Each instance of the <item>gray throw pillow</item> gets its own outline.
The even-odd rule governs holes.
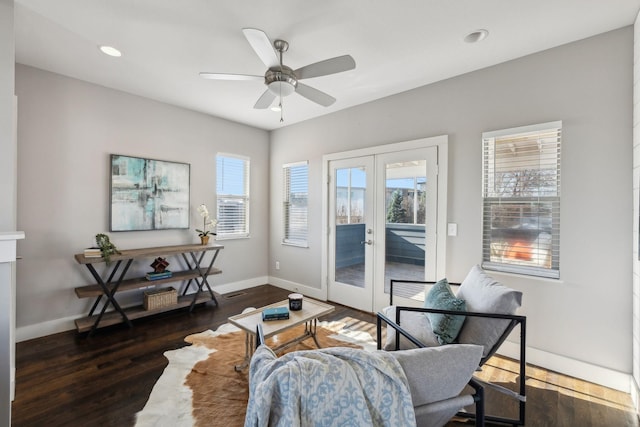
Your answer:
[[[457,297],[465,300],[467,312],[474,312],[508,314],[514,314],[521,305],[522,297],[522,292],[514,290],[505,286],[486,274],[477,264],[471,270],[462,283],[457,293]],[[484,318],[468,316],[458,338],[459,343],[475,344],[484,346],[483,357],[487,355],[507,328],[510,320]]]
[[[436,334],[434,334],[428,318],[422,312],[412,311],[401,311],[400,323],[401,327],[412,336],[428,347],[439,346]],[[391,327],[386,327],[386,341],[383,347],[386,350],[391,351],[395,350],[396,342],[396,331]],[[415,348],[415,345],[403,336],[399,336],[399,349],[408,349]],[[383,309],[381,312],[393,321],[396,319],[396,306],[390,306]]]
[[[437,282],[431,289],[427,295],[424,304],[425,308],[465,312],[466,304],[464,300],[456,297],[453,293],[446,278]],[[458,335],[465,321],[465,316],[437,313],[426,313],[434,333],[437,337],[438,342],[442,345],[452,343]]]

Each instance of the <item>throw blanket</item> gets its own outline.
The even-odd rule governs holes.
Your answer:
[[[252,357],[250,369],[250,396],[245,421],[245,427],[282,426],[333,426],[337,425],[358,426],[416,426],[415,415],[407,379],[401,366],[394,357],[384,352],[371,353],[360,350],[340,347],[290,353],[278,358],[267,346],[261,345]]]

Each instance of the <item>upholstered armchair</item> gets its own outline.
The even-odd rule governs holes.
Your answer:
[[[475,405],[477,417],[475,425],[484,426],[483,387],[471,378],[482,357],[482,347],[475,345],[457,345],[434,348],[419,348],[392,352],[382,351],[371,352],[343,347],[294,352],[278,357],[265,345],[259,345],[251,360],[250,369],[250,393],[245,426],[339,425],[343,420],[351,425],[442,427],[464,406]],[[260,327],[257,328],[258,343],[262,343]],[[463,392],[468,383],[474,388]]]
[[[518,324],[520,334],[519,375],[519,391],[515,392],[495,384],[481,382],[484,386],[489,386],[516,399],[518,403],[519,414],[517,419],[512,419],[484,414],[485,420],[523,426],[525,417],[526,317],[514,314],[521,304],[522,293],[504,286],[488,275],[478,266],[474,266],[461,284],[453,284],[459,286],[458,291],[455,295],[446,279],[437,282],[428,282],[393,280],[390,294],[393,299],[393,287],[403,282],[424,283],[429,287],[425,292],[425,307],[406,307],[391,305],[377,315],[377,337],[378,347],[390,351],[412,348],[439,347],[451,344],[475,344],[483,347],[479,368],[485,364],[497,351]],[[382,329],[386,325],[386,342],[382,343]],[[460,413],[461,416],[473,417],[473,414]]]

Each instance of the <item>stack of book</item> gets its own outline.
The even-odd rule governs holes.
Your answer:
[[[262,321],[276,320],[280,320],[289,319],[289,311],[288,307],[274,307],[270,308],[265,308],[262,313]]]
[[[101,248],[97,248],[91,247],[93,248],[88,248],[84,250],[84,256],[87,258],[97,258],[102,257],[102,253],[100,249]]]
[[[172,272],[168,270],[166,270],[162,272],[148,272],[146,275],[146,279],[151,281],[169,278],[172,277]]]

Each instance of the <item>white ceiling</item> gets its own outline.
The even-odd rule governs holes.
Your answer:
[[[640,0],[330,0],[319,1],[283,0],[245,0],[239,1],[193,0],[15,0],[16,62],[257,127],[270,130],[340,110],[573,41],[632,24],[640,6]],[[252,109],[265,87],[262,82],[205,80],[197,75],[201,71],[262,75],[267,70],[241,32],[246,27],[262,29],[273,40],[280,38],[291,44],[283,62],[293,69],[328,58],[349,54],[356,60],[356,69],[339,74],[309,79],[303,82],[337,98],[337,102],[326,109],[296,94],[284,99],[284,124],[276,111]],[[477,44],[464,43],[466,33],[482,28],[489,30],[489,37]],[[96,46],[104,44],[115,46],[123,52],[122,58],[112,58],[101,53]]]

